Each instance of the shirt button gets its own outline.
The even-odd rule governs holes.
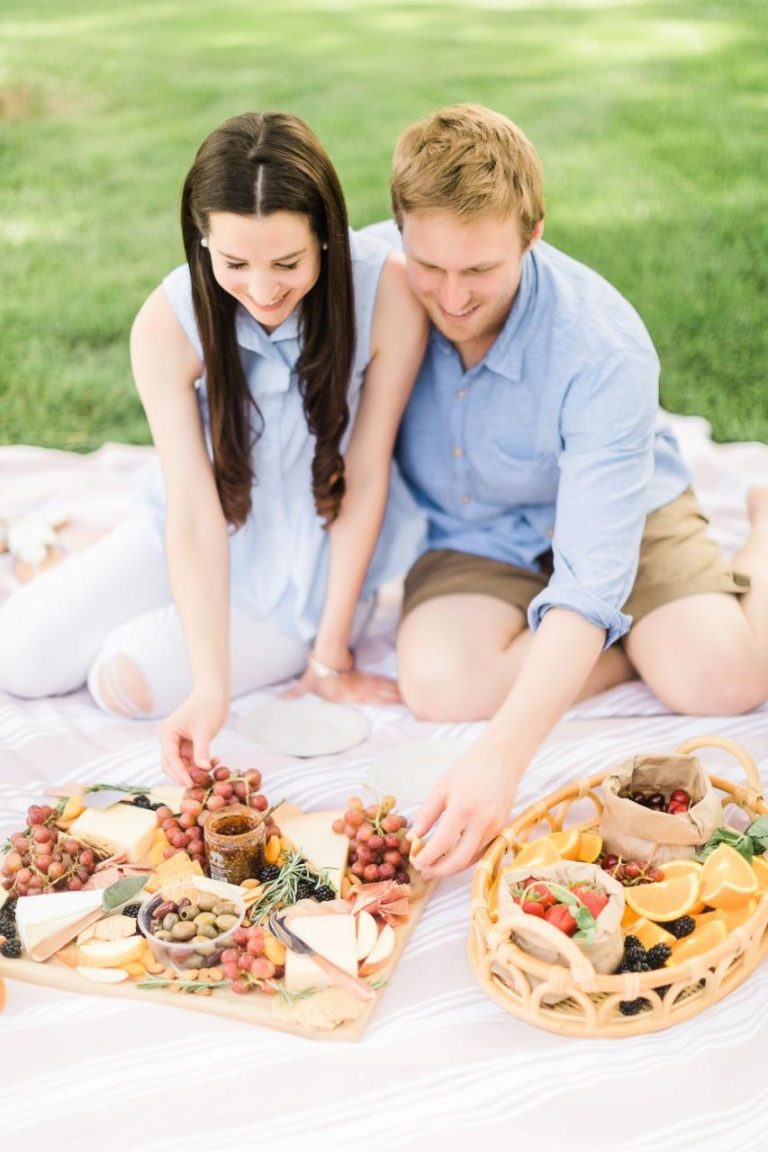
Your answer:
[[[466,494],[461,496],[461,500],[462,504],[469,504],[471,501],[471,496],[470,496]]]
[[[457,393],[457,397],[459,400],[463,400],[465,398],[466,394],[466,390],[462,388]]]
[[[452,450],[452,454],[454,458],[459,458],[463,457],[463,450],[459,446],[455,446]]]

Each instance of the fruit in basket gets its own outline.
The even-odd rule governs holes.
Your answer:
[[[651,810],[674,815],[687,812],[691,805],[692,799],[689,793],[684,789],[673,789],[668,798],[660,791],[650,792],[639,790],[630,793],[629,798],[634,802]]]
[[[674,920],[688,913],[695,905],[699,896],[699,882],[698,875],[691,873],[667,880],[628,888],[625,893],[626,902],[640,915],[650,920],[663,923]]]
[[[551,833],[546,837],[557,851],[561,860],[577,860],[579,856],[579,852],[581,835],[578,829],[574,828]]]
[[[652,865],[647,861],[630,859],[625,861],[622,857],[612,854],[605,854],[599,858],[598,862],[602,868],[620,882],[624,887],[657,882],[665,878],[661,869]]]
[[[746,923],[754,914],[758,906],[757,898],[752,898],[749,902],[741,907],[728,911],[724,911],[716,909],[696,917],[696,926],[699,927],[719,918],[725,926],[728,933]]]
[[[673,949],[671,964],[681,964],[689,960],[703,955],[723,942],[727,936],[727,928],[721,919],[714,919],[696,930],[684,939],[678,942]]]
[[[665,930],[672,934],[677,939],[681,939],[691,934],[696,929],[696,921],[692,915],[688,914],[674,920],[665,923]]]
[[[705,904],[718,909],[729,910],[741,907],[745,904],[756,894],[758,887],[757,876],[752,866],[734,849],[725,844],[721,844],[710,854],[702,867],[700,885],[700,896]]]
[[[647,950],[658,944],[663,944],[671,948],[676,944],[676,936],[663,927],[641,916],[632,926],[632,933]]]
[[[755,856],[752,861],[752,867],[756,877],[758,886],[757,891],[759,895],[768,890],[768,863],[763,856]]]
[[[513,868],[524,867],[535,867],[552,864],[559,863],[561,859],[559,852],[552,842],[550,837],[542,837],[524,844],[512,863]]]
[[[572,937],[576,932],[578,927],[577,923],[567,906],[563,904],[556,904],[544,910],[544,919],[565,934]],[[526,906],[523,902],[523,910],[526,911]]]
[[[577,859],[582,862],[589,863],[595,863],[601,855],[603,843],[602,839],[598,834],[590,832],[581,832],[579,841]]]

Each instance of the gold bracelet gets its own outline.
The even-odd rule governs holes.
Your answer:
[[[310,668],[318,678],[323,679],[338,676],[352,670],[351,668],[347,669],[340,669],[329,665],[319,660],[311,651],[308,655],[308,664]]]

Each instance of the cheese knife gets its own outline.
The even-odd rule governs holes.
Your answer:
[[[101,903],[87,913],[62,927],[58,927],[38,940],[28,953],[32,961],[45,961],[62,948],[94,922],[126,905],[140,892],[150,877],[149,872],[120,878],[101,892]],[[60,920],[54,922],[60,924]]]

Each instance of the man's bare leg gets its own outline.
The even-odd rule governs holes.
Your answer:
[[[398,636],[399,683],[404,700],[418,718],[442,722],[453,722],[491,719],[507,697],[519,673],[532,638],[522,611],[515,606],[489,596],[473,594],[458,594],[437,597],[423,603],[411,611],[401,624]],[[601,656],[578,697],[583,699],[633,678],[635,674],[621,648],[614,646]]]

